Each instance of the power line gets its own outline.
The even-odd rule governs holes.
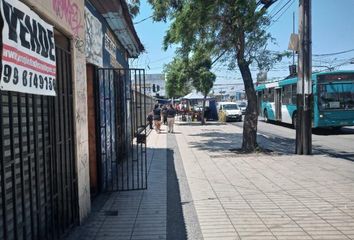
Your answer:
[[[143,19],[133,23],[134,24],[138,24],[147,20],[153,17],[153,15],[150,16]]]
[[[350,52],[353,52],[354,50],[354,49],[349,49],[351,50],[347,50],[339,52],[332,53],[320,54],[313,54],[312,56],[318,57],[329,56],[338,55]]]
[[[279,0],[274,6],[274,7],[270,12],[269,14],[270,16],[273,15],[274,12],[277,11],[278,7],[282,5],[280,4],[285,1]]]
[[[273,24],[279,20],[285,13],[292,5],[294,2],[294,0],[290,3],[292,4],[289,4],[289,5],[283,12],[276,20],[274,20]]]
[[[286,7],[286,5],[287,5],[292,1],[294,0],[288,0],[274,15],[270,17],[270,19],[274,18],[280,11]]]

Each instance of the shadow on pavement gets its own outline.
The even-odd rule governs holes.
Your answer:
[[[196,148],[200,150],[209,152],[211,154],[218,152],[224,152],[232,149],[232,150],[241,148],[242,142],[242,134],[238,133],[229,133],[221,132],[216,129],[211,129],[202,133],[195,134],[191,134],[190,136],[197,137],[202,137],[199,140],[190,142],[191,148]],[[265,154],[270,155],[291,155],[295,154],[295,139],[291,138],[286,138],[267,133],[267,136],[262,134],[258,134],[257,139],[258,143],[261,148],[266,150]],[[354,161],[354,152],[342,152],[331,149],[318,145],[313,145],[313,155],[324,154],[334,157],[343,159],[351,161]]]
[[[354,135],[354,129],[352,128],[343,127],[339,129],[336,129],[322,128],[314,129],[313,128],[312,133],[318,135],[330,136],[331,135]]]
[[[191,147],[204,151],[212,152],[216,152],[227,151],[231,149],[237,149],[241,148],[242,144],[242,139],[243,135],[239,133],[230,133],[220,132],[215,130],[213,131],[189,135],[195,137],[200,137],[205,138],[200,140],[190,142]],[[295,149],[289,148],[289,146],[295,146],[295,141],[292,139],[281,138],[277,137],[267,138],[261,135],[257,135],[257,141],[261,148],[267,150],[266,152],[276,155],[293,154]]]
[[[189,126],[202,126],[201,123],[199,122],[184,122],[180,121],[175,123],[178,125]],[[206,122],[203,126],[212,126],[210,125],[217,126],[224,125],[228,124],[224,122],[210,121],[212,122]]]
[[[171,239],[182,240],[187,239],[187,235],[186,230],[183,213],[181,197],[179,185],[175,167],[174,160],[174,151],[170,149],[167,149],[167,239]]]
[[[187,235],[186,226],[183,213],[183,204],[181,199],[180,186],[175,167],[174,150],[167,148],[147,148],[149,172],[148,179],[148,188],[145,190],[100,193],[93,199],[91,212],[82,225],[72,228],[64,238],[66,240],[96,240],[113,239],[117,240],[138,239],[166,239],[182,240],[187,239]],[[160,230],[161,224],[166,226],[166,232]],[[130,218],[134,215],[134,219]]]
[[[168,148],[167,153],[167,239],[180,240],[190,239],[197,240],[201,240],[203,239],[200,226],[189,185],[177,141],[174,134],[167,135],[167,144]],[[187,225],[189,229],[185,229]]]
[[[340,128],[313,128],[312,130],[312,134],[319,135],[325,135],[323,136],[332,135],[354,135],[354,128],[350,127],[342,127]],[[292,124],[285,123],[276,121],[269,121],[268,124],[273,124],[273,125],[285,127],[290,129],[294,129],[292,125]],[[267,122],[263,121],[261,121],[265,123]]]

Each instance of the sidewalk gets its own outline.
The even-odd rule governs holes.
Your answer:
[[[354,239],[354,163],[345,160],[332,158],[326,156],[270,155],[259,154],[247,155],[236,155],[227,150],[241,145],[242,129],[231,125],[212,126],[194,126],[192,132],[189,126],[179,126],[177,130],[184,134],[176,135],[182,157],[204,239]]]
[[[166,220],[167,192],[163,190],[167,188],[167,163],[166,158],[167,154],[166,141],[166,134],[157,135],[154,131],[149,136],[147,149],[148,167],[148,189],[139,191],[114,192],[110,194],[106,194],[102,199],[97,199],[95,203],[98,205],[103,204],[103,206],[94,206],[88,219],[83,225],[76,228],[69,234],[66,239],[71,240],[94,240],[146,239],[166,239]]]
[[[148,179],[148,189],[144,191],[121,192],[111,194],[102,208],[93,212],[85,224],[75,229],[67,239],[201,239],[287,239],[354,239],[354,162],[333,158],[324,155],[302,156],[287,154],[258,154],[240,155],[230,152],[229,148],[235,148],[241,145],[242,129],[236,126],[216,123],[204,126],[190,125],[176,125],[175,134],[163,134],[150,133],[148,145],[149,172]]]

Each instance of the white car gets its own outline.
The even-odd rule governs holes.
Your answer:
[[[239,102],[237,103],[239,107],[240,108],[243,115],[245,114],[247,106],[247,103],[245,102]]]
[[[219,103],[218,104],[218,111],[224,113],[226,118],[225,120],[228,121],[242,121],[242,112],[238,105],[234,102],[221,102]]]

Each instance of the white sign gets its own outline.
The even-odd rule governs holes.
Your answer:
[[[89,9],[85,8],[85,15],[86,37],[86,58],[87,62],[91,63],[99,67],[103,67],[103,56],[102,51],[103,45],[103,40],[102,25],[100,21],[91,13]]]
[[[273,83],[269,83],[265,84],[266,88],[275,88],[279,86],[279,83],[277,82],[271,82]]]
[[[111,39],[107,34],[106,32],[105,37],[105,48],[109,54],[115,57],[116,57],[116,45],[114,41],[114,40]]]
[[[42,95],[48,95],[55,96],[56,72],[56,60],[53,27],[44,21],[26,5],[17,0],[0,0],[0,9],[4,24],[2,33],[3,39],[3,44],[2,69],[0,81],[0,90],[12,91]]]

